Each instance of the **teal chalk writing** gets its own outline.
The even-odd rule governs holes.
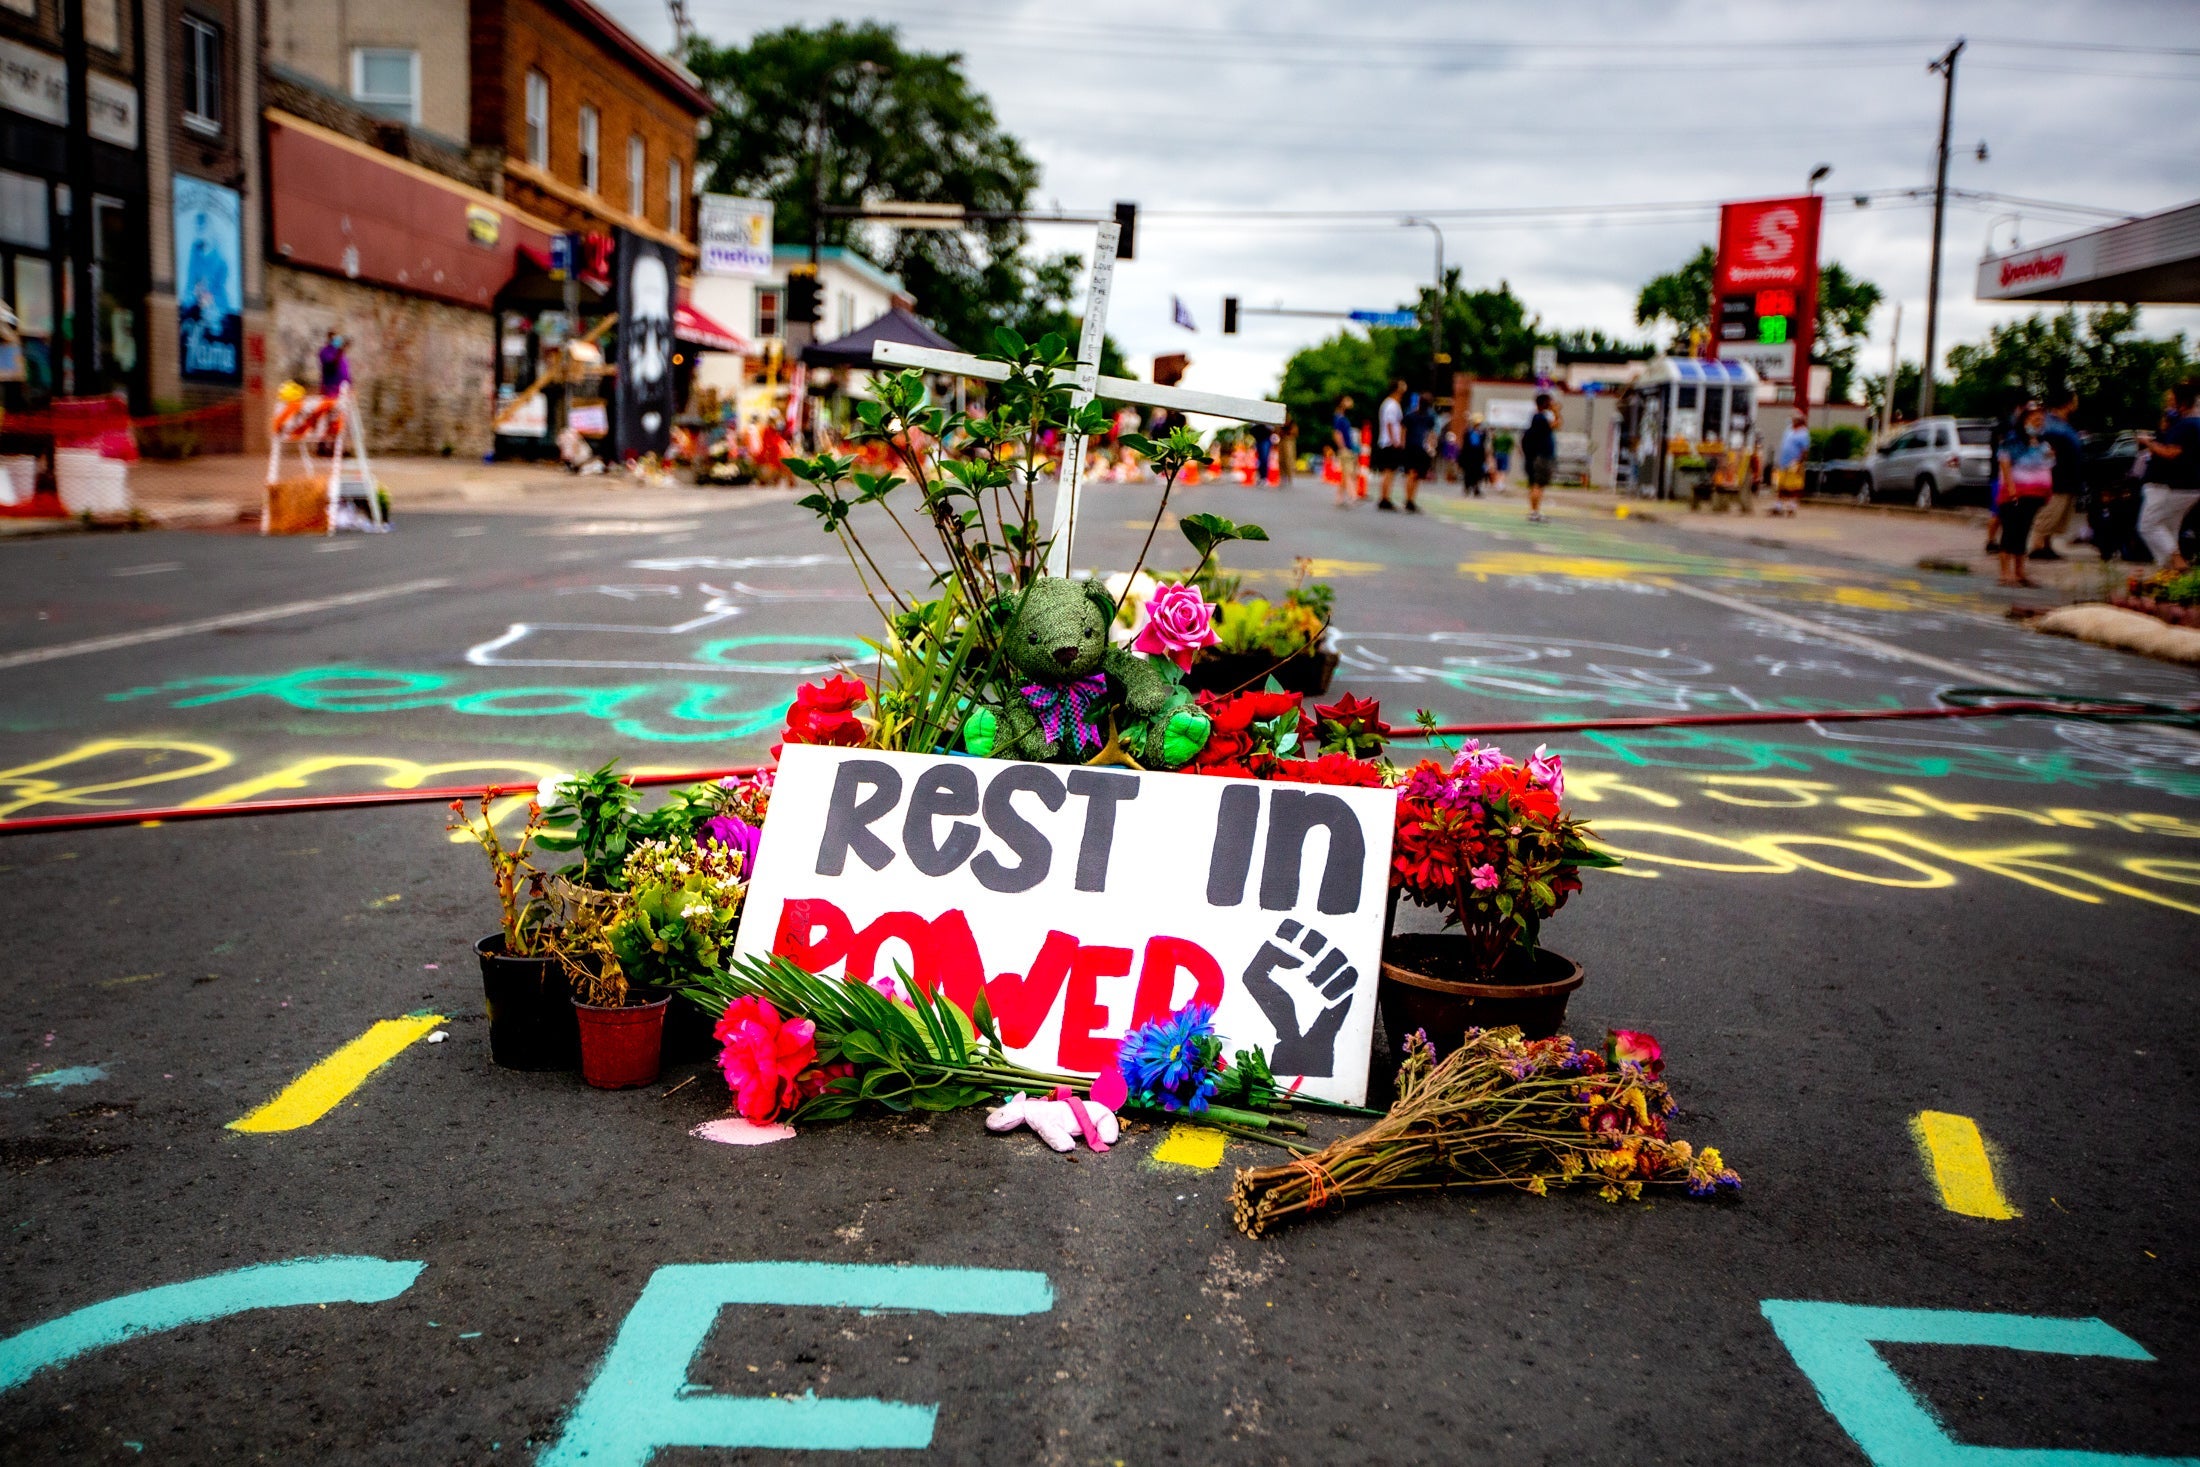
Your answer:
[[[747,1305],[913,1311],[947,1314],[1026,1315],[1050,1311],[1054,1294],[1044,1273],[955,1267],[901,1267],[801,1262],[666,1265],[653,1273],[554,1445],[539,1460],[540,1467],[644,1467],[662,1447],[757,1447],[781,1450],[921,1449],[931,1445],[937,1405],[864,1399],[728,1396],[689,1383],[687,1371],[724,1306]]]
[[[31,1076],[23,1082],[26,1088],[65,1088],[89,1084],[106,1079],[105,1069],[98,1065],[83,1065],[49,1071]]]
[[[410,1287],[425,1264],[358,1256],[334,1256],[252,1266],[131,1293],[90,1305],[0,1340],[0,1392],[12,1388],[42,1369],[56,1368],[81,1355],[145,1335],[259,1309],[333,1303],[378,1303],[397,1297]]]
[[[1876,1467],[2200,1467],[2200,1457],[2165,1458],[2065,1449],[2002,1448],[1961,1444],[1949,1437],[1940,1422],[1874,1349],[1875,1343],[1989,1347],[2033,1352],[2150,1362],[2155,1358],[2136,1342],[2097,1318],[2063,1319],[1939,1310],[1872,1307],[1817,1302],[1766,1300],[1759,1307],[1828,1410]]]

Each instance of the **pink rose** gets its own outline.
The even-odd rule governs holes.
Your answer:
[[[1166,657],[1188,671],[1195,653],[1201,648],[1215,644],[1218,639],[1211,626],[1213,610],[1195,586],[1164,583],[1146,599],[1132,643],[1133,650],[1144,655]]]

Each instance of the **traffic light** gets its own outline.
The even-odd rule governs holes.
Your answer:
[[[1225,296],[1223,306],[1223,316],[1222,335],[1234,335],[1238,333],[1238,321],[1239,299],[1233,296]]]
[[[820,317],[820,290],[816,267],[812,265],[796,265],[789,269],[784,317],[786,322],[815,325]]]
[[[1135,258],[1134,252],[1137,215],[1137,204],[1127,202],[1119,202],[1114,205],[1115,220],[1119,229],[1116,253],[1117,260],[1131,260]]]

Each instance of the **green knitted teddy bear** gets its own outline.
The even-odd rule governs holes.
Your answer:
[[[1108,641],[1116,604],[1099,581],[1040,576],[1027,587],[1001,634],[1003,706],[975,709],[964,722],[963,741],[970,753],[1037,762],[1082,763],[1105,748],[1108,721],[1113,718],[1124,748],[1146,768],[1174,769],[1190,761],[1206,743],[1212,726],[1191,693],[1169,680],[1152,662]]]

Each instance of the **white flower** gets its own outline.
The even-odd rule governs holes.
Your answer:
[[[549,776],[539,782],[536,793],[536,802],[546,810],[560,803],[561,798],[559,792],[567,780],[564,776]]]
[[[683,920],[712,916],[712,909],[707,903],[699,902],[691,902],[683,906],[680,914]]]

